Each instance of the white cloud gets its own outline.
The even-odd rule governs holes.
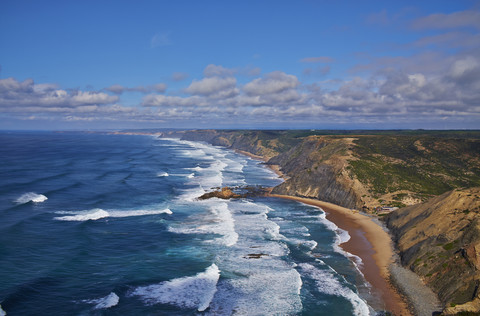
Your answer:
[[[150,94],[144,97],[142,103],[143,106],[166,107],[186,107],[199,106],[206,105],[206,101],[204,98],[196,96],[186,97],[170,96]]]
[[[238,94],[238,90],[236,88],[236,78],[232,77],[207,77],[197,81],[193,81],[185,90],[187,93],[195,95],[212,96],[219,96],[230,97]]]
[[[249,95],[259,95],[272,94],[279,93],[288,89],[293,89],[299,86],[300,82],[298,81],[297,77],[293,75],[289,75],[279,71],[278,71],[267,74],[264,78],[257,78],[243,86],[243,91]]]
[[[225,76],[229,77],[234,75],[236,71],[235,70],[226,68],[220,65],[208,64],[204,70],[204,76],[207,77],[225,77]]]
[[[463,77],[463,76],[467,75],[472,72],[479,69],[480,64],[478,60],[477,60],[471,56],[466,56],[468,57],[458,60],[456,60],[453,64],[451,68],[451,73],[452,77],[457,78]]]
[[[36,85],[32,79],[28,79],[22,82],[17,81],[13,78],[0,79],[0,106],[4,108],[15,107],[27,107],[31,106],[52,107],[76,107],[86,105],[91,105],[95,104],[100,105],[112,104],[118,101],[118,97],[109,95],[102,92],[91,92],[77,91],[69,92],[59,89],[54,90],[57,86],[53,84],[46,84]]]
[[[110,92],[114,93],[118,95],[122,94],[125,92],[133,92],[148,93],[155,92],[162,93],[166,91],[167,87],[167,85],[163,83],[152,84],[154,85],[144,86],[139,86],[131,88],[116,84],[113,85],[104,89]]]

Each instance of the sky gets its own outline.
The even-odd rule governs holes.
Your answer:
[[[50,1],[0,0],[0,129],[77,130],[153,128],[343,129],[480,129],[480,1],[447,0],[425,1],[324,1],[320,0],[230,1],[132,1]]]

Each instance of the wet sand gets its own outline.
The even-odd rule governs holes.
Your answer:
[[[363,263],[360,268],[366,279],[372,286],[372,295],[379,298],[385,305],[385,309],[398,316],[408,315],[412,315],[406,302],[393,286],[389,283],[389,272],[388,267],[393,261],[393,253],[391,239],[389,235],[380,226],[375,223],[367,216],[363,215],[356,211],[341,207],[330,203],[312,199],[282,195],[271,194],[270,196],[298,201],[307,204],[320,207],[326,212],[326,218],[337,225],[340,228],[347,231],[351,237],[349,241],[340,245],[344,250],[361,258]]]

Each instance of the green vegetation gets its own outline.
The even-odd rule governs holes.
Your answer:
[[[406,190],[418,193],[422,197],[437,195],[452,189],[460,187],[480,186],[480,169],[478,163],[478,154],[480,150],[480,140],[452,138],[407,136],[362,136],[355,139],[354,155],[359,159],[350,162],[353,172],[361,182],[369,184],[373,194],[384,194],[402,190]],[[402,196],[397,194],[393,199],[401,200]],[[455,137],[463,134],[454,133]]]
[[[453,249],[455,243],[453,242],[446,244],[442,246],[443,248],[444,249],[448,251],[452,249]]]

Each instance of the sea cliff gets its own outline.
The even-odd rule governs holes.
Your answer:
[[[417,273],[427,285],[435,291],[442,302],[447,308],[443,313],[447,315],[453,315],[460,312],[480,312],[480,198],[480,188],[459,189],[447,192],[424,203],[404,208],[390,214],[386,219],[387,224],[394,237],[401,258],[402,264]]]

